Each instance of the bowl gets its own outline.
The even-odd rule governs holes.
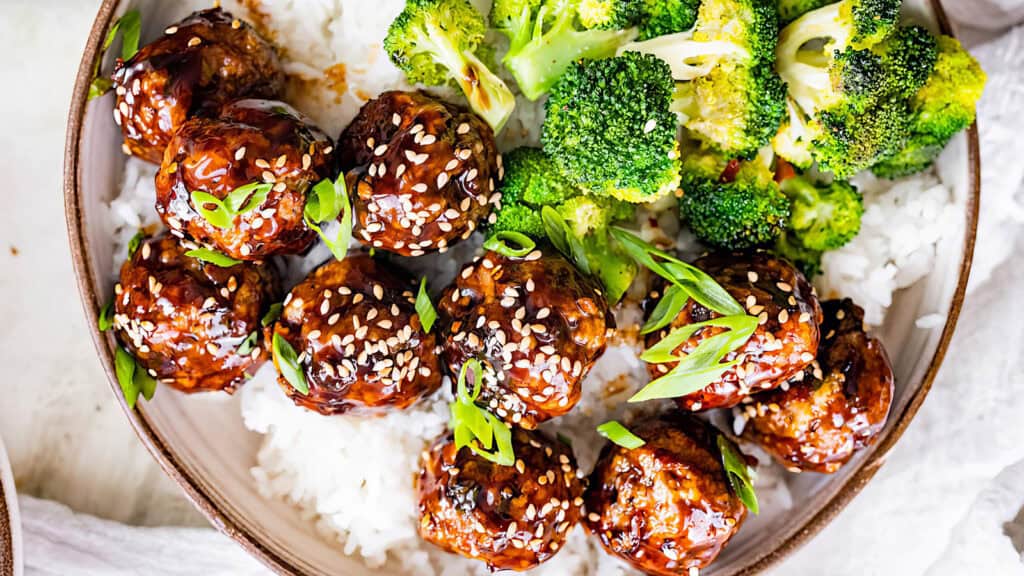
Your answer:
[[[167,389],[132,411],[125,404],[114,374],[114,338],[95,329],[97,315],[112,287],[112,247],[106,235],[104,204],[116,193],[125,160],[119,145],[119,132],[111,119],[113,97],[109,95],[90,102],[86,100],[92,73],[102,41],[115,18],[129,8],[139,8],[144,15],[143,42],[153,38],[167,24],[184,15],[176,2],[104,0],[91,31],[74,89],[66,142],[64,185],[68,233],[81,296],[94,341],[112,388],[140,439],[164,469],[209,521],[273,570],[282,574],[325,575],[386,574],[386,568],[374,571],[315,534],[314,525],[286,502],[262,498],[251,474],[261,438],[244,427],[236,397],[224,395],[187,396]],[[878,441],[834,475],[801,474],[790,483],[795,506],[770,518],[757,517],[757,529],[742,530],[712,567],[701,572],[706,576],[759,574],[791,553],[827,525],[873,477],[925,399],[951,339],[964,296],[973,251],[980,190],[980,163],[976,125],[953,140],[940,161],[943,182],[952,189],[960,223],[941,241],[933,271],[915,285],[896,294],[885,324],[878,331],[893,357],[897,388],[889,421]],[[905,9],[938,32],[953,33],[938,0],[906,0]],[[946,317],[939,326],[916,327],[915,319],[937,313]]]

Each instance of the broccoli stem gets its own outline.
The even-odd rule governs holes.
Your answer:
[[[637,33],[635,29],[623,30],[597,30],[577,31],[574,25],[575,13],[564,9],[545,33],[543,29],[546,7],[541,7],[531,37],[526,34],[529,30],[529,26],[523,26],[511,41],[511,49],[503,61],[515,77],[523,94],[530,100],[534,100],[547,93],[573,62],[582,59],[600,59],[614,55],[618,47],[634,38]]]
[[[844,48],[851,39],[846,27],[841,24],[840,1],[808,13],[795,21],[781,31],[776,51],[777,72],[788,85],[789,94],[806,114],[815,115],[820,109],[821,96],[831,91],[832,82],[828,68],[831,59],[827,57],[835,49]],[[828,37],[830,40],[815,50],[804,50],[804,46],[810,42]]]
[[[640,42],[634,42],[626,45],[619,49],[619,53],[630,51],[654,55],[668,63],[672,71],[673,80],[682,81],[690,81],[707,75],[717,66],[720,60],[726,57],[735,57],[747,60],[751,55],[745,48],[734,43],[723,41],[701,41],[693,40],[693,29],[684,32],[663,36]]]
[[[776,52],[779,60],[785,59],[795,61],[797,53],[810,41],[818,39],[829,39],[822,48],[823,52],[830,53],[834,50],[846,48],[852,40],[851,31],[848,27],[843,25],[842,2],[837,2],[809,12],[788,25],[780,31]]]
[[[513,111],[515,104],[514,97],[502,80],[470,51],[460,51],[444,29],[431,23],[427,23],[419,45],[431,54],[449,70],[466,97],[472,109],[488,123],[496,133],[500,131]]]

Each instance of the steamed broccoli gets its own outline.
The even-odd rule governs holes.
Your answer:
[[[616,303],[635,278],[636,269],[632,260],[609,242],[608,227],[614,222],[633,219],[634,207],[627,203],[608,198],[601,198],[585,195],[562,177],[553,161],[539,148],[518,148],[505,156],[505,177],[501,186],[502,200],[496,212],[496,220],[488,229],[489,236],[502,231],[519,232],[538,240],[548,238],[548,226],[541,214],[543,207],[552,207],[565,225],[563,234],[571,235],[570,245],[574,247],[566,255],[585,273],[597,277],[604,287],[608,300]]]
[[[673,78],[678,81],[673,109],[682,117],[682,123],[695,136],[728,156],[750,158],[777,132],[784,113],[785,86],[772,67],[778,31],[774,0],[705,0],[700,6],[694,27],[686,31],[626,45],[619,52],[634,51],[656,55],[670,64]]]
[[[731,160],[721,155],[698,152],[688,155],[683,164],[683,195],[680,202],[681,213],[690,228],[701,241],[712,246],[729,249],[743,249],[772,242],[785,230],[790,213],[790,202],[776,183],[771,168],[772,154],[766,150],[750,161]]]
[[[897,28],[889,37],[861,50],[842,43],[852,41],[852,33],[844,40],[837,40],[820,29],[812,33],[805,29],[808,19],[816,22],[817,14],[834,9],[830,6],[808,14],[793,23],[782,31],[778,52],[777,69],[788,85],[789,115],[773,141],[777,154],[805,169],[815,159],[823,169],[843,178],[847,178],[899,150],[907,135],[910,116],[907,100],[925,82],[935,63],[937,50],[934,38],[924,29],[917,27]],[[804,42],[832,38],[823,45],[811,43],[808,49]]]
[[[782,31],[779,38],[779,53],[793,53],[806,44],[817,41],[825,41],[821,48],[824,53],[831,53],[837,50],[842,51],[848,48],[861,49],[868,48],[882,41],[896,28],[898,22],[901,0],[842,0],[807,12],[786,26]]]
[[[686,31],[692,28],[696,22],[700,0],[642,0],[642,6],[639,18],[639,40],[645,40],[657,37]]]
[[[544,150],[553,160],[568,181],[588,192],[600,196],[610,196],[630,202],[649,202],[677,189],[679,182],[679,149],[676,139],[677,121],[670,109],[673,87],[670,71],[666,63],[653,56],[630,52],[604,60],[575,62],[554,86],[547,102],[541,138]]]
[[[834,3],[837,0],[777,0],[777,5],[779,16],[780,24],[785,25],[791,22],[806,13]]]
[[[490,17],[492,25],[509,37],[510,47],[503,61],[516,80],[524,96],[533,101],[545,94],[574,61],[582,59],[598,59],[613,56],[618,48],[636,36],[636,31],[627,24],[621,28],[586,30],[577,28],[577,3],[570,0],[494,0]]]
[[[975,119],[977,103],[983,92],[986,76],[976,60],[966,51],[956,39],[941,35],[937,40],[939,50],[938,59],[926,83],[911,100],[911,108],[913,115],[910,126],[910,136],[901,150],[872,168],[873,172],[881,177],[894,178],[909,175],[928,168],[953,136],[971,125]]]
[[[580,22],[586,29],[596,29],[619,30],[634,26],[639,22],[641,15],[641,0],[555,0],[564,3],[572,2],[577,5],[577,10]]]
[[[780,187],[782,191],[791,201],[791,214],[788,228],[776,242],[775,251],[799,266],[809,276],[815,275],[820,269],[821,256],[824,252],[837,249],[845,245],[857,235],[860,229],[863,212],[862,196],[855,187],[847,182],[836,180],[827,184],[819,184],[804,176],[797,176],[783,181]]]
[[[467,0],[407,0],[405,8],[390,26],[383,46],[394,63],[411,81],[431,85],[438,85],[454,81],[460,86],[473,110],[488,122],[495,131],[500,131],[515,107],[514,97],[503,81],[482,62],[477,52],[481,50],[487,27],[483,17]]]

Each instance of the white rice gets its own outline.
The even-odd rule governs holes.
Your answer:
[[[269,363],[241,390],[241,407],[246,427],[264,437],[251,474],[261,494],[293,503],[344,554],[360,557],[370,567],[393,561],[406,573],[444,575],[489,574],[482,564],[447,554],[423,542],[417,534],[417,506],[412,481],[422,449],[446,429],[448,386],[412,408],[377,418],[325,417],[294,406],[277,387],[274,368]],[[380,49],[385,30],[405,0],[262,0],[254,19],[265,24],[273,38],[285,49],[287,70],[295,78],[288,99],[335,137],[353,117],[366,98],[388,89],[407,89],[408,85]],[[824,274],[816,280],[821,294],[850,296],[866,309],[868,323],[880,325],[896,291],[914,283],[930,271],[938,241],[958,218],[950,192],[930,172],[892,184],[863,175],[856,180],[865,194],[866,211],[861,235],[847,246],[824,257]],[[648,381],[636,342],[628,339],[612,344],[584,382],[582,400],[570,414],[542,426],[549,434],[560,433],[571,439],[581,470],[591,470],[603,441],[593,429],[612,417],[628,423],[657,411],[666,404],[627,405],[624,400]],[[153,166],[131,158],[126,165],[120,194],[109,205],[110,234],[116,255],[110,271],[116,276],[128,241],[140,227],[152,233],[162,227],[154,210]],[[603,553],[596,542],[577,527],[560,553],[530,574],[614,576],[632,573],[623,563]],[[792,505],[785,472],[762,453],[756,482],[763,513],[751,522],[762,523]],[[471,258],[479,245],[479,239],[460,244],[447,254],[402,261],[417,273],[429,275],[435,292],[448,283],[460,264]],[[499,140],[503,150],[537,142],[542,105],[519,99],[517,111]],[[306,257],[285,259],[285,276],[292,285],[330,256],[325,247],[319,246]],[[641,313],[634,303],[617,311],[620,328],[638,325]],[[324,70],[345,68],[344,89],[326,77]],[[943,320],[935,315],[918,320],[919,327],[930,327]],[[684,251],[695,246],[685,230],[678,240]],[[675,219],[663,215],[667,233],[674,233]],[[226,1],[225,7],[241,15],[248,11]],[[726,430],[723,413],[714,418]],[[447,97],[459,99],[459,94],[446,90]]]

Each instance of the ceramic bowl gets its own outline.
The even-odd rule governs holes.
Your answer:
[[[835,475],[801,474],[791,484],[795,506],[783,513],[757,519],[758,529],[743,529],[711,568],[701,572],[707,576],[730,576],[759,573],[781,560],[822,529],[869,482],[916,413],[929,390],[956,325],[970,267],[977,220],[980,170],[976,127],[953,140],[940,162],[944,181],[954,191],[959,226],[944,237],[932,273],[912,287],[897,294],[885,324],[879,331],[893,358],[897,382],[897,392],[888,424],[878,442]],[[286,503],[261,497],[249,470],[254,464],[261,437],[243,427],[237,398],[224,395],[186,396],[166,388],[153,400],[125,413],[142,441],[165,470],[211,522],[271,568],[281,574],[351,575],[372,573],[360,561],[345,556],[338,547],[316,536],[312,524]],[[104,206],[117,192],[124,162],[119,143],[119,133],[111,119],[113,96],[86,101],[91,75],[105,32],[118,15],[130,8],[139,8],[144,15],[143,41],[151,39],[167,24],[183,16],[176,2],[152,0],[104,0],[90,35],[75,86],[66,141],[65,192],[67,223],[81,296],[91,327],[112,286],[110,267],[112,246],[106,235]],[[939,3],[933,0],[906,0],[906,8],[916,19],[948,34],[952,32]],[[94,330],[92,335],[116,397],[122,398],[113,370],[114,338]],[[945,324],[930,328],[916,328],[915,319],[934,312],[946,316]]]

